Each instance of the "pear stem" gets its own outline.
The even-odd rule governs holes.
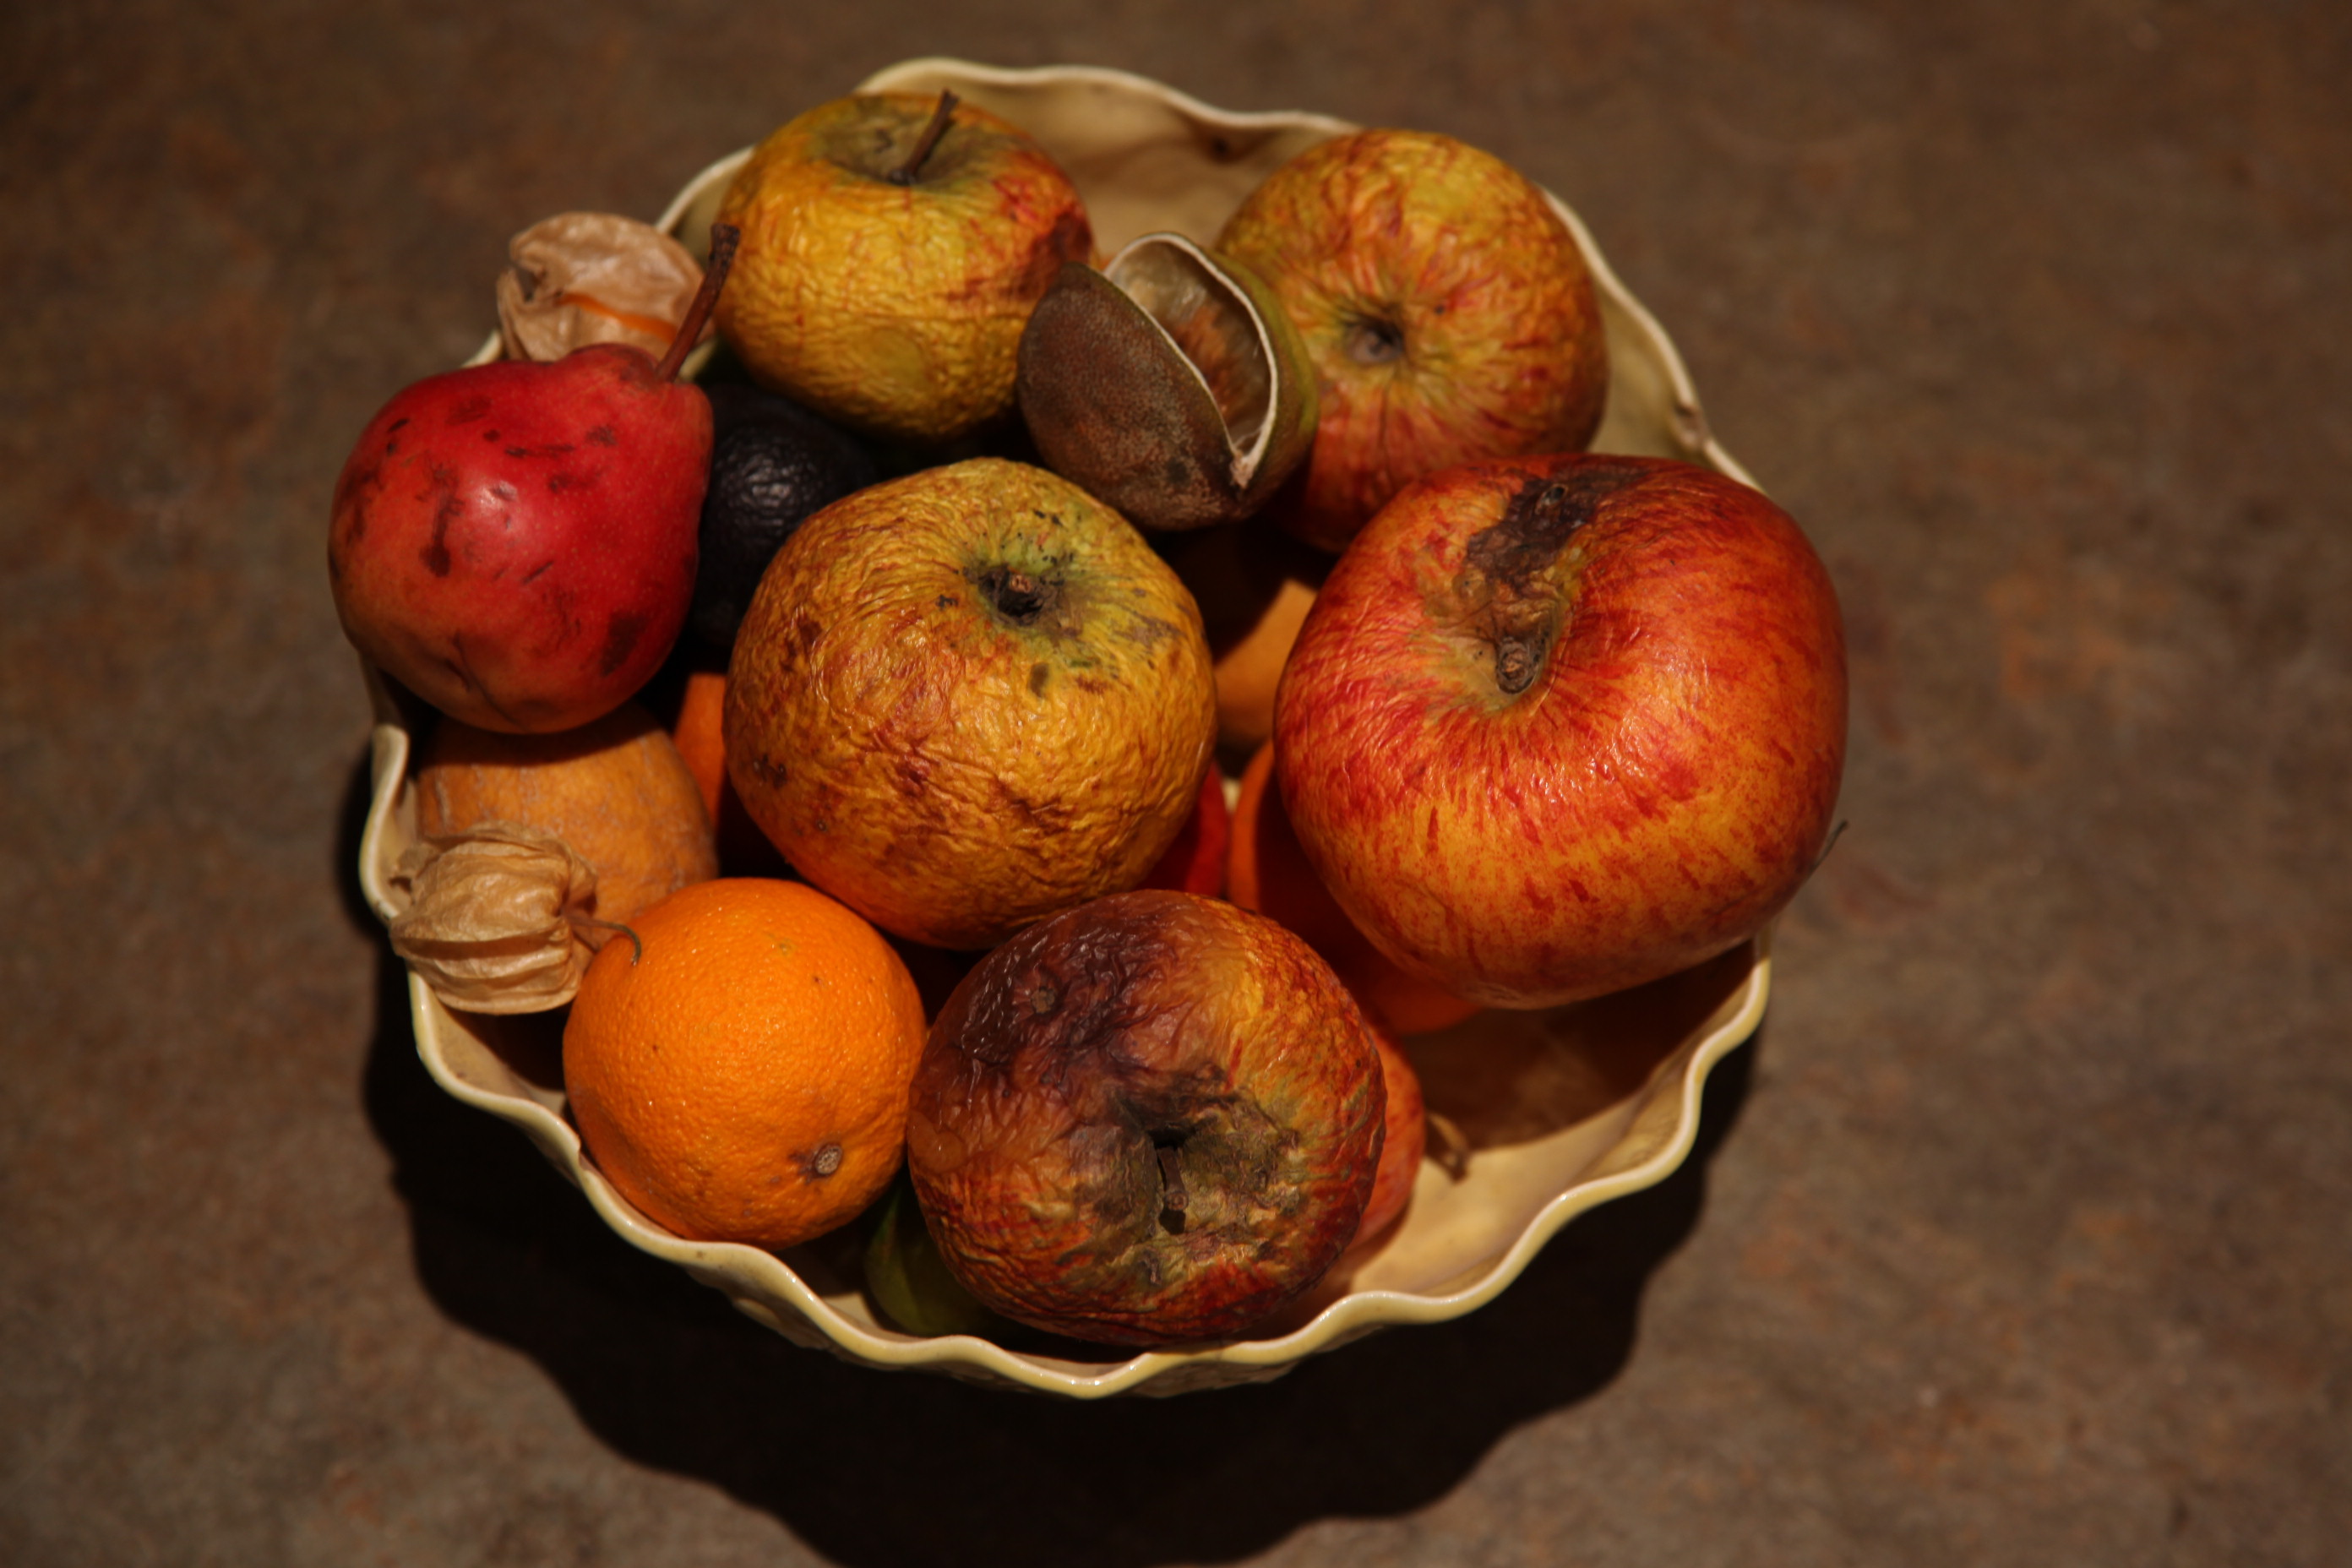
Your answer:
[[[740,228],[730,224],[713,224],[710,232],[710,250],[700,284],[655,374],[662,381],[673,380],[698,339],[727,278],[740,236]]]
[[[921,167],[944,135],[954,110],[960,101],[951,90],[942,89],[938,105],[920,137],[902,165],[887,176],[890,183],[903,186],[913,184]]]

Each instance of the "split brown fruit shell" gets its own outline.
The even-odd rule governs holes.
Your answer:
[[[1068,262],[1034,310],[1020,341],[1016,381],[1019,406],[1044,462],[1145,528],[1178,531],[1236,521],[1255,511],[1307,456],[1319,415],[1315,375],[1302,338],[1267,284],[1254,270],[1171,232],[1133,240],[1101,270]]]

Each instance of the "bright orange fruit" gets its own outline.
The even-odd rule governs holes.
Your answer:
[[[783,876],[790,870],[786,861],[750,816],[726,772],[721,719],[727,679],[723,670],[694,670],[688,675],[670,735],[700,789],[714,827],[719,866],[728,875]]]
[[[650,1218],[688,1239],[739,1241],[780,1249],[823,1234],[856,1215],[885,1189],[901,1163],[909,1085],[925,1040],[925,1013],[908,968],[876,929],[845,907],[806,885],[761,879],[726,879],[694,885],[641,911],[627,936],[610,940],[584,975],[563,1037],[564,1083],[584,1146],[614,1187]]]

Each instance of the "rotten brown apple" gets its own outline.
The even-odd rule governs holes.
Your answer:
[[[1024,930],[983,961],[958,988],[932,1026],[909,1102],[909,1170],[933,1238],[959,1281],[990,1309],[1040,1329],[1106,1343],[1151,1347],[1228,1337],[1245,1330],[1316,1283],[1357,1235],[1380,1166],[1385,1104],[1382,1070],[1370,1028],[1344,986],[1309,947],[1275,922],[1219,900],[1174,891],[1143,890],[1097,900]]]

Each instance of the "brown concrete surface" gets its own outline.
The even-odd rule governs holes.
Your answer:
[[[0,38],[0,1561],[12,1564],[1463,1564],[2340,1563],[2352,1526],[2352,11],[2330,1],[1473,5],[803,5],[123,2],[5,6]],[[1580,207],[1622,274],[1675,332],[1727,443],[1809,527],[1844,595],[1857,681],[1844,838],[1782,926],[1770,1019],[1714,1085],[1699,1153],[1665,1185],[1577,1221],[1496,1306],[1453,1324],[1375,1337],[1260,1389],[1088,1408],[856,1370],[791,1347],[611,1236],[514,1133],[439,1096],[415,1063],[394,973],[350,879],[366,712],[322,572],[326,497],[348,442],[383,398],[478,342],[508,233],[564,207],[653,214],[693,170],[895,58],[1127,66],[1234,108],[1305,108],[1452,132],[1508,157]]]

